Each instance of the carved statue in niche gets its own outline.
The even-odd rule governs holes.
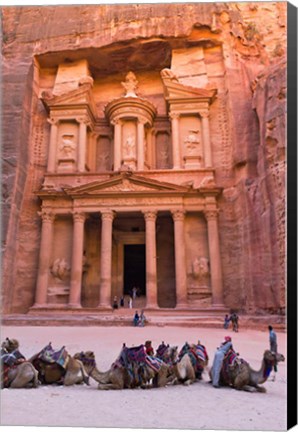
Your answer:
[[[127,137],[124,146],[124,157],[131,158],[133,158],[135,155],[135,138],[133,134],[131,132]]]
[[[209,262],[208,258],[204,257],[198,257],[196,258],[195,258],[192,264],[192,274],[193,278],[199,281],[200,285],[206,285],[208,281],[208,277],[210,272],[209,267]]]
[[[126,92],[125,97],[137,97],[136,91],[137,91],[138,86],[138,82],[134,73],[130,71],[126,76],[125,81],[121,83],[124,88]]]
[[[60,282],[64,282],[69,278],[70,274],[70,267],[64,258],[57,258],[52,265],[50,269],[52,275],[55,279],[56,281]]]
[[[199,139],[199,130],[189,130],[189,134],[185,137],[184,142],[187,155],[198,155],[199,149],[200,140]]]
[[[59,149],[63,156],[67,158],[73,157],[76,147],[76,145],[74,141],[74,135],[66,134],[65,133],[62,137],[62,142],[59,147]]]
[[[157,136],[157,149],[158,165],[157,167],[161,169],[165,169],[169,168],[169,156],[168,139],[168,135],[165,133],[159,133]]]
[[[101,153],[98,158],[98,169],[101,170],[107,170],[109,167],[109,152],[101,152]]]

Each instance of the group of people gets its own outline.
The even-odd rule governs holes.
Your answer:
[[[232,328],[234,332],[238,332],[239,330],[239,319],[238,315],[235,312],[230,315],[226,314],[224,320],[224,329],[228,329],[230,322],[232,323]]]
[[[134,286],[129,292],[129,296],[127,300],[127,307],[131,309],[133,308],[133,300],[135,300],[140,294],[140,290],[139,288]],[[119,302],[117,296],[114,296],[113,303],[113,309],[117,309],[120,307],[125,307],[125,300],[124,296],[121,296]]]
[[[145,326],[146,318],[142,309],[140,314],[139,316],[138,311],[136,311],[133,319],[133,325],[136,326],[144,327]]]

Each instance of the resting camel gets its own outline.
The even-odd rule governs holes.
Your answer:
[[[178,354],[178,346],[171,346],[168,344],[166,345],[163,341],[159,346],[156,351],[156,357],[160,359],[165,363],[173,365],[173,363],[177,360]]]
[[[180,352],[178,356],[178,361],[174,362],[173,367],[176,378],[175,384],[182,381],[184,385],[189,385],[196,381],[196,379],[201,379],[202,374],[204,369],[208,364],[208,355],[206,350],[204,346],[198,343],[198,345],[185,343]]]
[[[285,358],[282,354],[274,353],[267,349],[264,353],[260,369],[256,371],[251,368],[248,362],[238,357],[235,358],[232,364],[228,364],[225,360],[220,375],[220,384],[223,385],[230,386],[238,390],[255,391],[266,393],[266,389],[259,385],[266,382],[271,372],[275,362],[280,362],[285,360]],[[209,373],[212,380],[212,367]]]
[[[112,366],[109,370],[105,372],[101,372],[97,369],[95,356],[92,351],[85,351],[87,352],[75,353],[74,358],[82,362],[89,376],[91,376],[94,380],[98,382],[98,389],[105,390],[119,389],[130,388],[134,388],[138,383],[133,381],[134,380],[125,367],[120,366],[114,367]]]
[[[163,361],[158,360],[150,366],[151,362],[146,363],[138,360],[133,361],[129,360],[125,355],[130,349],[125,348],[124,346],[117,360],[114,362],[109,370],[105,372],[100,372],[96,366],[95,354],[91,351],[78,353],[73,357],[82,361],[88,374],[96,381],[98,382],[98,389],[105,390],[116,389],[133,388],[138,387],[147,388],[149,381],[153,380],[153,387],[161,387],[166,385],[172,378],[169,368]],[[136,347],[137,349],[141,347]]]
[[[68,353],[63,346],[60,351],[54,351],[50,343],[41,351],[30,358],[29,360],[37,370],[39,375],[39,379],[42,384],[62,384],[66,386],[77,384],[85,383],[89,386],[89,378],[82,362],[68,354]]]
[[[25,360],[25,358],[19,351],[19,342],[15,339],[11,339],[7,338],[2,344],[1,356],[2,364],[2,387],[11,388],[35,388],[39,385],[38,376],[38,372],[30,362]]]

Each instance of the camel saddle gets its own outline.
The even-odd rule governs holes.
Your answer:
[[[2,347],[1,352],[1,388],[5,388],[9,387],[9,385],[8,372],[12,369],[17,367],[18,365],[26,360],[24,356],[22,355],[18,349],[10,353],[4,349]]]
[[[65,346],[58,350],[54,350],[52,347],[51,343],[50,343],[42,349],[35,357],[34,360],[38,359],[46,363],[51,364],[57,364],[63,368],[64,369],[66,369],[68,361],[69,356],[67,350],[66,352]]]

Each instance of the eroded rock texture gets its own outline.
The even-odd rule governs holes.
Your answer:
[[[282,312],[285,307],[285,175],[286,27],[286,2],[246,2],[242,3],[212,3],[80,6],[2,7],[3,64],[2,71],[2,153],[3,306],[4,313],[27,312],[34,302],[39,252],[41,223],[38,214],[40,202],[34,193],[41,187],[46,170],[50,130],[45,109],[39,98],[42,91],[53,91],[58,63],[87,59],[91,75],[109,88],[114,85],[112,77],[124,77],[129,70],[141,75],[140,90],[155,79],[163,68],[171,68],[182,84],[203,88],[217,88],[217,97],[210,110],[210,133],[216,181],[222,192],[219,202],[219,227],[225,303],[227,307],[248,312]],[[100,115],[108,101],[104,92],[96,98],[96,107]],[[157,92],[153,85],[150,98],[153,103]],[[115,86],[115,96],[120,97],[122,91]],[[162,113],[166,106],[158,106]]]

